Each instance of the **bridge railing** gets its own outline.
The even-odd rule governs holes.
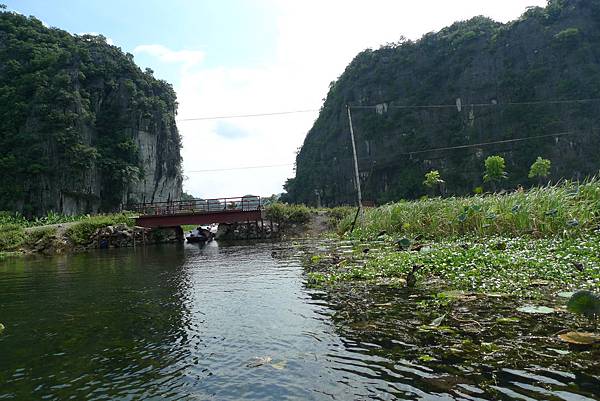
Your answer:
[[[197,199],[163,202],[143,203],[131,204],[127,206],[128,210],[136,212],[142,215],[165,215],[188,214],[213,213],[248,211],[262,210],[262,199],[258,196],[245,196],[243,197],[235,197],[208,199]]]

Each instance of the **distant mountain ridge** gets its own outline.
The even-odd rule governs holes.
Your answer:
[[[488,155],[499,154],[506,159],[509,176],[504,184],[506,188],[534,184],[526,177],[530,166],[538,155],[553,160],[552,179],[569,178],[580,179],[598,172],[600,165],[600,101],[551,103],[556,100],[600,98],[600,0],[551,0],[546,8],[530,8],[517,20],[503,25],[482,16],[456,23],[436,33],[428,33],[416,42],[406,41],[359,53],[336,82],[331,83],[329,92],[317,120],[307,136],[296,160],[296,176],[286,183],[286,200],[314,205],[319,197],[324,205],[353,204],[356,196],[346,105],[358,106],[375,105],[379,107],[352,110],[364,198],[381,203],[402,198],[416,198],[426,193],[422,184],[425,172],[435,169],[440,170],[448,194],[465,194],[482,185],[483,161]],[[540,138],[460,149],[420,152],[426,150],[533,137]],[[462,107],[427,108],[411,107],[425,105],[456,105],[458,98]]]
[[[182,181],[180,148],[181,142],[175,121],[177,104],[176,95],[170,84],[154,78],[150,70],[143,71],[134,64],[132,54],[124,54],[119,48],[107,44],[104,37],[87,35],[75,36],[56,28],[47,28],[37,19],[3,11],[0,15],[0,176],[0,210],[18,211],[28,215],[39,215],[52,211],[68,214],[92,213],[117,210],[129,202],[162,201],[180,198]]]

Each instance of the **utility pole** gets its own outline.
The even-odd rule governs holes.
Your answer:
[[[355,140],[353,127],[351,114],[351,110],[349,105],[347,105],[347,110],[351,137],[353,153],[354,160],[354,164],[355,176],[357,188],[358,204],[359,210],[362,209],[362,196],[360,179],[357,156]]]

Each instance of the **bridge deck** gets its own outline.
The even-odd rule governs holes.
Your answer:
[[[140,214],[136,220],[136,225],[146,227],[170,227],[184,225],[203,225],[215,223],[230,223],[262,220],[262,203],[259,196],[247,196],[245,197],[210,199],[206,200],[198,199],[179,201],[148,203],[131,205],[127,208]]]

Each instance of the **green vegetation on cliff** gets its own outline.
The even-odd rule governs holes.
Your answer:
[[[0,210],[19,211],[27,215],[42,215],[49,211],[71,214],[116,210],[125,202],[152,198],[158,184],[167,182],[172,189],[171,196],[177,196],[181,189],[180,154],[180,138],[175,125],[176,95],[168,83],[155,79],[150,70],[142,71],[134,64],[132,54],[124,54],[119,48],[107,44],[104,37],[87,35],[77,36],[55,28],[47,28],[38,19],[3,10],[0,14],[0,176]],[[152,135],[153,146],[145,145],[142,135]]]
[[[346,105],[351,105],[364,198],[380,203],[421,196],[427,192],[422,180],[426,172],[438,170],[444,181],[443,192],[449,195],[464,195],[483,185],[484,159],[495,154],[504,158],[507,178],[492,183],[500,189],[532,186],[540,181],[539,176],[529,178],[529,169],[538,156],[552,161],[552,168],[545,180],[557,181],[562,178],[582,179],[598,172],[600,165],[600,137],[597,130],[600,105],[599,101],[553,102],[560,99],[600,99],[600,0],[551,0],[546,8],[529,8],[520,19],[503,25],[482,16],[456,23],[436,33],[427,34],[417,41],[404,40],[383,46],[377,50],[366,50],[357,55],[337,81],[332,83],[318,118],[307,136],[297,159],[296,177],[287,181],[287,201],[315,205],[318,197],[324,205],[354,204],[356,197]],[[445,107],[422,108],[424,105],[449,105]],[[463,147],[491,142],[495,144]]]

